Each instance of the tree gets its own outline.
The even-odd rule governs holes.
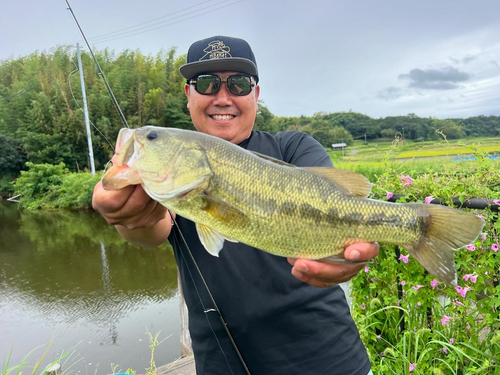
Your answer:
[[[462,126],[460,126],[451,120],[447,120],[433,119],[432,121],[432,125],[436,130],[441,132],[445,135],[447,139],[459,139],[465,137],[465,132]]]

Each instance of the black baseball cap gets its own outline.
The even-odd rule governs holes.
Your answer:
[[[181,75],[188,80],[201,73],[217,71],[234,71],[249,74],[255,77],[257,83],[259,79],[257,66],[254,54],[250,46],[246,41],[242,39],[224,36],[214,36],[193,43],[188,50],[187,59],[187,63],[179,68]]]

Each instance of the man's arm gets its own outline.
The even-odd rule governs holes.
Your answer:
[[[94,188],[92,204],[94,209],[101,214],[108,223],[114,226],[121,236],[128,241],[140,247],[156,247],[165,241],[168,237],[172,228],[171,218],[166,208],[157,202],[151,199],[144,191],[140,185],[128,186],[120,190],[110,191],[104,190],[100,181]]]

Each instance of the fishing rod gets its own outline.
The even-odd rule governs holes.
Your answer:
[[[104,73],[101,68],[99,63],[94,54],[92,49],[89,44],[85,35],[70,5],[68,0],[65,1],[68,7],[67,9],[71,12],[73,18],[87,46],[95,63],[99,73],[102,77],[105,83],[105,85],[117,111],[120,118],[123,124],[128,128],[130,128],[126,119],[117,101],[107,80]]]
[[[218,307],[216,302],[196,261],[181,231],[179,226],[176,221],[174,216],[170,210],[167,210],[170,216],[172,221],[175,225],[183,242],[194,265],[198,273],[212,303],[214,309],[207,309],[204,305],[200,295],[198,293],[198,296],[203,307],[205,313],[212,312],[212,311],[217,313],[221,322],[230,341],[247,375],[251,375],[251,374],[236,343],[222,314]],[[218,343],[220,348],[225,357],[225,354],[219,342]],[[179,247],[179,252],[181,248],[177,238],[175,238]],[[232,371],[229,362],[228,365],[232,373]],[[212,328],[209,321],[207,320],[211,328]],[[194,278],[193,283],[194,285]]]
[[[209,309],[205,307],[197,289],[198,296],[206,314],[213,311],[217,312],[220,320],[229,339],[237,355],[239,360],[247,375],[251,375],[249,370],[233,337],[230,332],[227,324],[220,311],[212,294],[194,257],[173,215],[169,209],[168,212],[182,239],[186,249],[198,273],[210,299],[214,308]],[[97,67],[99,73],[102,77],[105,83],[107,89],[112,99],[114,105],[117,110],[121,120],[126,126],[128,128],[130,128],[122,111],[104,74],[82,29],[79,24],[77,19],[70,5],[68,0],[64,0],[69,8],[66,9],[70,11],[79,30],[86,44]],[[224,351],[207,317],[207,321],[224,356],[231,372],[234,374],[228,361]],[[186,260],[181,250],[181,245],[179,248],[185,262]],[[180,244],[175,236],[175,238],[179,246]],[[187,268],[190,272],[189,267],[186,263]]]

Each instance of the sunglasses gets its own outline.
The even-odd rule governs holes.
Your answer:
[[[190,84],[194,85],[197,92],[203,95],[209,95],[216,94],[222,88],[222,83],[226,83],[228,91],[233,94],[239,96],[249,95],[255,85],[252,81],[251,76],[242,74],[236,74],[228,76],[224,82],[220,76],[212,74],[201,74],[190,80]]]

